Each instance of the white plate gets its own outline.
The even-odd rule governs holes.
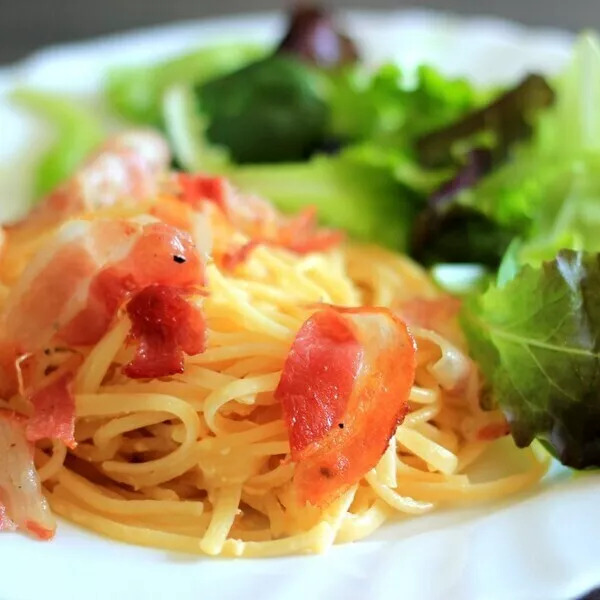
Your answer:
[[[104,539],[63,522],[53,543],[37,543],[17,534],[0,535],[0,596],[2,600],[123,598],[234,599],[381,598],[410,600],[477,599],[564,600],[578,596],[600,582],[600,477],[593,475],[573,477],[556,468],[539,489],[504,504],[446,511],[389,525],[365,541],[334,548],[325,556],[254,560],[219,560],[139,548]],[[19,213],[19,199],[28,193],[30,167],[44,145],[45,130],[9,105],[2,96],[15,85],[29,85],[45,89],[69,91],[95,103],[103,72],[112,64],[153,60],[217,40],[272,40],[283,24],[275,16],[257,16],[177,25],[42,51],[15,67],[0,70],[0,220]],[[347,20],[370,62],[394,58],[410,71],[421,62],[436,65],[449,74],[465,74],[482,82],[511,81],[530,69],[554,72],[564,64],[572,40],[566,33],[547,31],[537,32],[492,19],[458,19],[426,12],[351,13]]]

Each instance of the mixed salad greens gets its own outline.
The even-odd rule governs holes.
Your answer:
[[[450,79],[425,65],[410,79],[393,63],[371,70],[362,65],[357,47],[323,10],[307,7],[294,11],[287,34],[274,49],[241,44],[204,48],[182,57],[148,67],[122,68],[110,73],[104,90],[108,106],[125,121],[163,128],[171,142],[179,168],[223,173],[243,188],[266,196],[287,212],[315,204],[324,223],[346,229],[351,236],[408,253],[427,266],[443,263],[475,263],[485,267],[486,281],[465,297],[462,321],[474,355],[488,379],[487,401],[503,408],[518,446],[525,446],[539,438],[564,464],[577,468],[600,466],[600,47],[594,35],[584,34],[574,48],[572,62],[555,82],[533,73],[512,89],[478,89],[464,79]],[[99,123],[67,100],[22,90],[14,98],[43,113],[57,124],[58,140],[39,167],[37,191],[41,194],[67,176],[102,134]]]

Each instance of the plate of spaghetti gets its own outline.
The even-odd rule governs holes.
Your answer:
[[[320,9],[300,8],[287,20],[275,15],[185,24],[45,51],[0,74],[0,115],[6,124],[0,178],[0,594],[8,599],[77,594],[94,597],[250,597],[557,598],[576,597],[599,582],[598,478],[587,471],[600,465],[600,412],[596,388],[600,362],[600,269],[594,232],[598,197],[596,96],[600,87],[600,47],[591,33],[575,42],[559,32],[535,32],[492,20],[461,20],[431,13],[350,13],[338,21]],[[24,565],[35,565],[36,578],[26,575]]]

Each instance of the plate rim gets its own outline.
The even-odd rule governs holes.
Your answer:
[[[197,28],[230,26],[234,24],[240,26],[251,26],[255,23],[270,21],[282,21],[286,13],[278,11],[237,12],[229,15],[176,20],[149,26],[127,28],[121,31],[110,32],[86,38],[66,40],[41,46],[33,49],[15,60],[0,64],[0,77],[13,76],[31,63],[46,59],[53,54],[69,52],[82,52],[100,44],[117,42],[121,40],[135,37],[162,34],[176,30]],[[505,35],[517,36],[553,38],[561,43],[571,43],[576,35],[571,31],[559,27],[545,26],[530,26],[508,18],[480,13],[464,15],[449,11],[424,8],[407,7],[395,9],[341,9],[333,12],[342,19],[350,19],[379,18],[386,15],[393,19],[402,16],[448,21],[451,25],[466,26],[490,26],[502,30]]]

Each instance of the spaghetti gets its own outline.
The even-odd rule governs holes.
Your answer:
[[[182,372],[159,378],[130,379],[123,368],[132,360],[130,315],[123,309],[95,344],[74,349],[82,357],[72,383],[75,406],[74,446],[69,449],[63,440],[38,440],[34,460],[52,511],[88,529],[125,542],[180,551],[213,555],[260,557],[286,554],[323,552],[332,545],[365,538],[386,522],[407,515],[420,515],[447,504],[488,501],[516,493],[542,478],[548,463],[533,450],[525,450],[527,466],[523,471],[483,482],[473,481],[468,469],[488,449],[493,437],[481,434],[502,421],[500,414],[479,409],[477,371],[466,356],[464,343],[447,306],[451,302],[436,289],[423,271],[408,259],[382,249],[350,243],[300,254],[270,243],[260,243],[231,270],[215,259],[207,261],[205,290],[193,301],[201,305],[206,325],[205,351],[185,356]],[[407,413],[377,465],[333,500],[322,506],[298,503],[293,484],[297,464],[292,460],[289,433],[276,392],[294,339],[305,322],[324,304],[344,307],[385,306],[405,318],[416,341],[416,372],[407,401]],[[0,276],[9,293],[0,295],[0,310],[6,310],[10,289],[16,284],[12,266],[4,264]],[[2,400],[2,408],[27,413],[27,399],[23,391]],[[152,202],[142,207],[152,215]]]

